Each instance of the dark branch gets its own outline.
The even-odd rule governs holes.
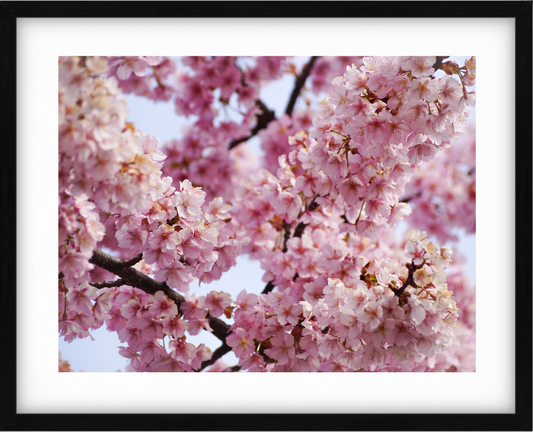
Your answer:
[[[172,289],[164,282],[158,282],[148,276],[133,268],[127,266],[127,263],[134,261],[138,256],[131,260],[125,261],[112,256],[105,253],[100,250],[94,249],[90,262],[118,276],[128,285],[142,290],[152,295],[159,291],[163,291],[167,297],[174,301],[179,308],[186,300],[182,295]],[[230,330],[230,326],[219,318],[213,317],[208,314],[209,324],[213,330],[213,335],[225,343],[225,340]]]
[[[309,205],[308,207],[309,211],[313,211],[317,209],[319,205],[316,201],[316,199],[320,197],[320,196],[318,193],[313,199]]]
[[[436,61],[434,65],[432,66],[435,71],[442,68],[442,61],[445,59],[449,58],[449,56],[436,56]]]
[[[273,290],[275,286],[273,283],[273,279],[272,281],[269,281],[265,287],[262,292],[262,294],[267,294]]]
[[[297,238],[301,238],[303,232],[308,224],[306,224],[302,222],[300,222],[295,229],[293,236]],[[309,205],[308,208],[309,211],[313,211],[317,209],[319,205],[316,201],[316,200],[320,195],[317,194],[313,199]]]
[[[291,116],[297,99],[314,64],[319,57],[315,56],[312,56],[309,61],[304,68],[299,76],[297,77],[294,88],[289,100],[285,113],[290,116]]]
[[[257,117],[257,124],[251,132],[250,135],[236,139],[230,142],[229,147],[229,151],[241,143],[246,141],[256,135],[260,130],[265,129],[270,122],[276,119],[274,111],[272,111],[260,100],[256,100],[256,105],[260,108],[261,112]],[[318,58],[317,56],[313,56],[304,68],[296,80],[294,88],[290,97],[288,105],[285,112],[290,116],[291,116],[297,99],[314,64]]]
[[[211,359],[203,361],[200,368],[200,369],[196,371],[199,372],[209,366],[213,364],[219,359],[226,354],[232,350],[232,348],[230,347],[224,342],[225,343],[215,350],[211,358]]]
[[[122,279],[118,279],[113,281],[97,282],[90,282],[89,284],[94,287],[98,289],[100,289],[112,287],[118,287],[126,284],[126,282]]]
[[[178,307],[185,301],[184,297],[173,290],[164,282],[158,282],[148,276],[133,268],[126,265],[133,260],[124,261],[109,255],[98,249],[95,249],[89,262],[98,266],[120,277],[129,285],[140,289],[150,294],[154,294],[158,291],[163,291],[167,296],[177,303]]]
[[[283,222],[284,234],[283,253],[287,252],[288,248],[287,247],[287,242],[290,238],[290,234],[291,224],[288,223],[284,220]]]
[[[226,338],[230,331],[230,325],[218,318],[212,316],[208,313],[209,326],[213,329],[213,334],[219,339],[225,343]]]
[[[297,226],[294,233],[293,237],[300,238],[301,238],[302,235],[305,228],[308,224],[306,224],[302,222],[300,222]]]
[[[413,277],[415,272],[419,269],[423,267],[423,264],[417,265],[411,263],[407,263],[406,266],[409,272],[406,280],[400,288],[396,288],[389,284],[389,287],[399,299],[400,305],[404,305],[407,300],[406,297],[408,297],[410,293],[405,292],[408,286],[412,286],[412,287],[416,288],[416,284]]]
[[[142,260],[144,254],[140,253],[138,255],[131,259],[123,262],[124,267],[131,267],[133,266]]]
[[[415,194],[415,195],[403,198],[398,202],[406,203],[410,202],[410,201],[419,197],[422,195],[422,192],[419,192]]]
[[[229,149],[230,150],[238,145],[243,142],[244,142],[253,137],[253,135],[249,135],[251,136],[242,137],[234,140],[230,142]]]
[[[270,122],[276,118],[274,111],[269,110],[267,106],[260,100],[256,100],[256,105],[261,109],[261,113],[257,115],[257,123],[249,136],[239,138],[234,140],[230,142],[229,149],[230,150],[235,147],[239,144],[251,138],[257,134],[260,130],[265,129]]]

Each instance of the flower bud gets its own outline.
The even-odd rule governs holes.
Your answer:
[[[454,62],[450,61],[449,61],[442,64],[442,70],[448,75],[453,75],[454,71],[459,68],[458,64]]]

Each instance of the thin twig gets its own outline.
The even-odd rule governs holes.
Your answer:
[[[138,254],[138,255],[131,259],[123,262],[124,267],[131,267],[133,266],[142,260],[143,256],[143,254],[142,252]]]
[[[203,361],[201,365],[200,369],[197,370],[198,373],[207,367],[213,364],[219,359],[226,354],[232,350],[232,348],[230,347],[224,342],[220,347],[215,350],[211,358],[211,359]]]
[[[274,111],[269,110],[261,100],[256,100],[256,105],[261,109],[261,113],[257,117],[257,123],[254,129],[252,130],[250,135],[236,139],[230,142],[229,149],[230,150],[241,143],[246,141],[256,135],[260,130],[265,129],[270,122],[276,119]],[[291,117],[297,99],[314,64],[319,57],[313,56],[303,69],[301,73],[297,78],[286,109],[285,113]]]
[[[284,220],[283,220],[284,236],[283,250],[282,250],[284,253],[288,251],[287,243],[290,238],[290,236],[291,224],[288,223]]]
[[[265,287],[262,292],[262,294],[267,294],[273,290],[275,286],[273,283],[275,281],[271,280],[273,281],[269,281]]]
[[[291,117],[293,112],[296,101],[314,64],[319,57],[315,56],[312,56],[309,61],[303,69],[300,75],[297,77],[294,88],[289,100],[285,113]]]
[[[407,203],[414,199],[415,199],[421,196],[422,194],[422,192],[419,192],[414,195],[408,197],[402,198],[399,202],[403,203]]]
[[[261,130],[266,128],[271,121],[276,119],[275,112],[270,110],[261,100],[256,100],[256,105],[261,109],[261,113],[257,115],[257,122],[256,126],[252,130],[249,136],[242,137],[234,140],[230,142],[229,149],[230,150],[238,145],[243,142],[246,141],[256,135]]]
[[[180,310],[181,305],[186,302],[185,298],[176,291],[172,289],[164,282],[159,282],[131,267],[129,267],[125,264],[134,260],[124,261],[108,254],[98,249],[94,249],[90,262],[120,277],[128,285],[142,290],[152,295],[159,291],[163,291],[167,297],[174,301]],[[219,318],[213,317],[208,314],[209,324],[213,331],[213,335],[224,343],[231,327]]]

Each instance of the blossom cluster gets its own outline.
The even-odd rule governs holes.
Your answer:
[[[117,332],[120,341],[126,345],[120,347],[119,353],[130,360],[129,370],[139,372],[173,372],[199,370],[203,362],[211,358],[212,351],[202,343],[197,346],[187,341],[187,335],[195,335],[203,330],[212,331],[209,322],[208,315],[217,316],[228,313],[232,301],[228,293],[212,291],[205,296],[186,295],[179,309],[175,301],[170,300],[162,291],[158,291],[153,295],[139,289],[127,286],[97,289],[86,283],[81,284],[74,288],[67,289],[60,278],[59,300],[60,318],[59,327],[60,335],[69,343],[77,338],[92,337],[88,330],[100,328],[104,323],[109,331]],[[148,272],[150,267],[141,262],[133,266],[141,272]]]
[[[446,148],[433,160],[426,164],[422,164],[406,187],[403,200],[408,201],[415,209],[409,220],[409,225],[423,229],[435,236],[442,242],[449,240],[457,240],[457,230],[463,228],[468,233],[475,233],[476,185],[475,148],[476,144],[474,128],[468,128],[466,134],[461,137],[458,143]]]
[[[460,81],[448,75],[441,79],[432,77],[437,58],[365,58],[362,72],[348,66],[346,75],[333,80],[337,91],[322,103],[323,110],[314,117],[316,140],[303,131],[288,139],[290,144],[297,149],[279,158],[277,177],[264,169],[246,180],[237,191],[239,211],[236,217],[246,228],[253,240],[245,250],[261,262],[266,272],[263,279],[291,299],[284,302],[293,305],[295,311],[301,312],[299,302],[321,297],[328,280],[339,280],[350,289],[356,288],[347,276],[357,275],[363,268],[362,255],[381,262],[395,258],[397,263],[401,258],[393,255],[394,246],[388,250],[384,236],[386,231],[411,212],[409,205],[399,200],[405,193],[405,187],[418,167],[432,158],[439,149],[446,149],[447,154],[458,154],[454,148],[447,149],[463,129],[468,110],[468,103],[473,104],[474,96],[466,92]],[[421,109],[423,122],[408,113],[416,105]],[[251,349],[251,339],[238,330],[243,344],[247,341],[247,350]],[[415,208],[418,220],[424,219],[421,205]],[[443,348],[432,346],[430,358]],[[263,341],[266,336],[255,333],[254,340]],[[412,362],[401,366],[403,371],[415,366]],[[442,342],[446,346],[452,337],[449,332]],[[376,81],[390,86],[379,90]],[[422,357],[417,357],[418,368],[422,368]],[[428,86],[431,94],[419,90]],[[382,271],[376,266],[374,275]],[[275,314],[271,308],[265,315]],[[453,96],[450,87],[458,92]],[[445,166],[453,166],[453,159]],[[431,188],[425,197],[431,196]]]
[[[271,121],[268,125],[266,129],[259,131],[258,136],[261,142],[261,148],[265,155],[263,162],[263,167],[275,175],[279,167],[278,160],[280,156],[288,154],[293,149],[289,142],[289,138],[301,131],[309,131],[312,127],[312,120],[314,113],[313,109],[297,110],[292,116],[285,114],[278,119]]]
[[[412,231],[405,248],[405,255],[410,261],[403,265],[396,261],[388,259],[373,263],[376,273],[369,274],[369,265],[358,269],[353,267],[340,278],[327,277],[338,264],[336,260],[331,261],[321,276],[303,285],[303,293],[294,287],[258,296],[241,292],[236,301],[235,322],[227,341],[239,358],[239,366],[252,371],[339,371],[412,370],[421,362],[444,350],[450,343],[458,316],[458,307],[447,287],[445,269],[451,260],[451,251],[448,247],[438,248],[426,240],[425,233]]]
[[[130,250],[134,253],[143,252],[144,263],[153,264],[156,270],[154,275],[156,280],[165,282],[171,287],[183,292],[188,291],[190,283],[194,278],[206,283],[220,279],[221,274],[236,264],[236,258],[240,253],[242,246],[249,241],[242,230],[236,232],[229,224],[231,218],[229,211],[233,208],[219,197],[210,202],[208,211],[204,213],[202,209],[205,199],[205,193],[199,188],[193,187],[188,180],[181,182],[179,191],[175,191],[170,178],[164,177],[161,188],[151,193],[151,207],[144,213],[130,214],[116,218],[116,237],[119,247]]]
[[[187,179],[207,192],[208,202],[219,196],[231,201],[233,190],[240,178],[248,175],[254,167],[250,163],[253,155],[243,146],[229,153],[228,145],[233,140],[245,136],[253,125],[259,110],[255,103],[260,86],[266,80],[273,79],[280,74],[280,67],[283,57],[259,57],[253,66],[247,64],[239,65],[235,57],[185,57],[180,60],[184,67],[177,71],[174,59],[163,57],[109,57],[109,76],[117,79],[118,85],[124,93],[132,93],[156,101],[172,101],[178,114],[197,119],[182,131],[182,137],[165,143],[166,162],[163,168],[164,175],[172,177],[175,187],[179,187],[179,182]],[[230,99],[233,105],[237,104],[239,108],[231,107],[237,113],[238,121],[229,118],[224,121],[212,122],[220,109],[230,109]]]
[[[125,102],[116,98],[119,93],[115,80],[100,77],[108,68],[106,59],[93,57],[84,58],[74,57],[60,58],[59,67],[59,268],[68,286],[88,281],[88,271],[92,268],[89,261],[96,244],[104,238],[105,228],[99,218],[106,214],[124,214],[146,210],[148,204],[147,197],[150,191],[157,186],[161,175],[159,162],[163,156],[157,149],[157,139],[133,130],[126,122],[127,110]]]
[[[315,95],[324,92],[327,94],[333,90],[332,80],[336,77],[342,75],[346,70],[346,65],[351,65],[362,66],[362,57],[352,56],[325,56],[319,58],[310,73],[311,89]]]
[[[194,124],[183,129],[183,138],[164,143],[168,157],[163,173],[172,177],[175,182],[188,179],[196,185],[201,185],[210,198],[221,196],[228,200],[233,199],[233,192],[241,180],[247,178],[254,170],[253,156],[245,145],[229,150],[228,146],[234,141],[246,137],[257,124],[257,117],[262,115],[263,106],[257,103],[261,87],[281,77],[282,71],[297,75],[297,68],[287,57],[184,57],[181,62],[190,70],[179,71],[174,77],[176,91],[174,100],[177,114],[198,117]],[[262,162],[263,167],[275,173],[278,167],[278,156],[289,153],[288,137],[300,131],[309,131],[312,127],[313,109],[304,109],[290,115],[286,114],[270,120],[266,128],[257,132],[265,156]],[[318,86],[326,88],[325,83],[332,86],[326,78],[342,72],[344,61],[356,61],[357,57],[319,59],[316,67],[312,69],[313,89]],[[224,112],[224,120],[211,121],[220,111]],[[238,119],[232,119],[228,113],[237,115]]]
[[[117,332],[120,341],[127,344],[120,347],[120,354],[130,360],[130,370],[139,372],[144,371],[172,372],[199,369],[202,362],[211,358],[211,350],[202,343],[197,347],[186,341],[185,331],[189,329],[189,325],[178,312],[177,305],[165,296],[163,292],[159,291],[152,295],[135,288],[127,287],[104,289],[96,297],[95,303],[91,302],[90,296],[80,294],[95,287],[86,286],[69,292],[68,297],[76,297],[76,301],[69,301],[69,320],[60,322],[60,330],[66,341],[70,341],[80,336],[80,330],[88,323],[78,320],[76,316],[83,316],[87,319],[96,321],[92,327],[99,327],[105,322],[108,330]],[[165,347],[164,339],[169,347]]]
[[[219,127],[211,126],[202,127],[195,125],[185,128],[183,139],[174,139],[164,144],[164,149],[167,155],[167,159],[163,169],[163,174],[173,179],[173,183],[177,188],[180,182],[187,180],[194,184],[202,187],[208,201],[220,196],[227,201],[232,200],[235,189],[242,178],[246,178],[253,170],[255,165],[253,156],[245,146],[237,148],[230,153],[228,149],[228,142],[246,133],[241,127],[235,127],[229,123],[223,123]]]
[[[172,288],[187,292],[190,282],[196,279],[206,283],[220,278],[222,273],[234,265],[243,245],[250,241],[243,233],[231,227],[229,211],[233,208],[219,197],[204,205],[206,193],[186,180],[180,183],[180,191],[175,191],[170,177],[163,177],[161,170],[165,156],[158,148],[157,139],[139,132],[126,122],[126,106],[117,96],[116,79],[102,77],[109,67],[106,58],[85,58],[69,57],[60,59],[59,106],[59,306],[60,332],[68,342],[77,337],[91,337],[89,330],[99,328],[104,321],[103,312],[98,312],[93,302],[98,306],[98,290],[89,284],[93,265],[89,262],[96,246],[106,246],[124,255],[143,252],[145,272],[152,273],[157,281],[164,281]],[[111,63],[120,78],[127,79],[126,74],[116,60]],[[128,63],[133,75],[143,73],[139,62]],[[101,217],[107,218],[104,224],[99,221]]]
[[[142,134],[126,123],[127,110],[125,102],[117,98],[119,92],[116,79],[102,77],[109,67],[106,58],[90,57],[64,57],[59,60],[59,270],[59,311],[61,332],[69,342],[75,337],[90,337],[89,329],[100,327],[99,319],[94,316],[91,302],[96,300],[97,290],[89,285],[92,266],[89,261],[97,245],[108,238],[106,226],[100,220],[112,214],[123,215],[149,210],[149,193],[159,186],[161,181],[160,161],[165,157],[158,150],[157,139]]]
[[[317,140],[302,131],[287,140],[294,149],[286,156],[280,156],[277,176],[262,171],[245,181],[237,196],[243,207],[237,218],[257,233],[259,244],[253,239],[254,246],[261,245],[267,240],[273,240],[276,234],[272,229],[273,216],[279,217],[278,228],[285,223],[317,223],[338,225],[335,219],[341,216],[344,221],[340,230],[375,240],[383,227],[394,227],[399,220],[411,213],[411,208],[399,199],[405,194],[405,188],[418,166],[431,160],[438,150],[448,147],[458,133],[463,130],[468,108],[461,100],[467,97],[472,104],[473,96],[461,90],[461,83],[448,75],[441,79],[434,79],[429,75],[436,71],[431,67],[437,60],[433,58],[365,58],[362,71],[348,67],[345,75],[334,80],[336,92],[322,102],[322,110],[313,119]],[[310,208],[311,203],[320,209],[313,212]],[[272,126],[272,131],[279,129],[277,124]],[[267,129],[264,134],[274,134]],[[414,115],[418,106],[420,113]]]
[[[181,61],[192,70],[190,74],[183,70],[176,78],[178,93],[175,103],[178,114],[189,116],[193,114],[210,122],[217,114],[212,104],[215,98],[214,90],[218,90],[218,99],[228,105],[231,96],[236,95],[239,105],[249,109],[253,107],[258,96],[261,85],[268,81],[279,78],[281,74],[281,66],[285,59],[284,57],[261,57],[253,59],[255,64],[240,64],[236,57],[218,56],[220,57],[186,57]]]
[[[155,101],[169,101],[173,96],[175,89],[167,80],[176,70],[174,61],[169,58],[158,56],[125,56],[121,57],[109,57],[108,60],[109,67],[108,76],[117,78],[117,84],[125,94],[133,93],[138,96],[142,96]]]
[[[165,142],[165,150],[168,156],[167,162],[164,167],[164,174],[173,177],[175,183],[187,179],[204,189],[209,200],[219,196],[230,201],[233,197],[233,192],[240,180],[251,174],[255,166],[253,154],[244,145],[230,151],[231,142],[247,136],[257,123],[257,115],[261,115],[261,109],[257,102],[261,85],[280,76],[283,57],[238,58],[234,57],[186,57],[181,60],[187,69],[180,70],[172,77],[176,88],[174,99],[175,109],[179,115],[196,118],[193,124],[187,126],[182,132],[182,138]],[[224,111],[224,119],[213,121],[220,111]]]
[[[475,103],[474,95],[466,92],[460,81],[449,75],[442,78],[434,78],[437,57],[365,57],[362,68],[349,67],[344,75],[333,80],[336,91],[321,103],[321,110],[314,118],[316,140],[295,137],[294,144],[300,148],[288,156],[292,164],[300,163],[307,173],[299,182],[306,185],[305,195],[309,197],[318,195],[317,204],[339,207],[343,212],[347,222],[343,229],[374,240],[380,228],[410,212],[399,200],[416,168],[423,162],[429,162],[439,150],[446,148],[465,127],[468,106]]]

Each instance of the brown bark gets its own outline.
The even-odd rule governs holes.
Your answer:
[[[181,305],[186,301],[183,296],[171,288],[164,282],[159,282],[133,268],[130,263],[135,263],[142,259],[142,253],[131,260],[125,261],[109,255],[98,249],[94,249],[90,262],[118,276],[128,285],[142,290],[152,295],[159,291],[163,291],[167,297],[175,302],[179,311]],[[220,319],[212,316],[208,314],[209,324],[213,330],[213,334],[225,344],[226,338],[230,330],[230,326]]]
[[[261,109],[261,113],[257,117],[257,123],[254,129],[252,130],[250,135],[236,139],[230,142],[229,149],[230,150],[241,143],[246,141],[256,135],[260,130],[265,129],[270,122],[276,119],[274,111],[269,110],[261,100],[257,100],[256,105]],[[319,57],[313,56],[305,66],[300,74],[297,78],[292,92],[285,113],[291,117],[297,99],[314,64]]]
[[[309,61],[303,69],[301,73],[296,80],[294,88],[289,100],[289,102],[285,112],[287,115],[291,116],[297,99],[314,64],[319,57],[315,56],[312,56]]]
[[[256,105],[261,109],[261,114],[257,114],[257,124],[251,132],[249,136],[242,137],[234,140],[230,142],[229,149],[230,150],[238,145],[243,142],[246,141],[254,136],[261,130],[266,128],[271,121],[276,119],[274,111],[269,110],[267,106],[260,100],[256,100]]]

